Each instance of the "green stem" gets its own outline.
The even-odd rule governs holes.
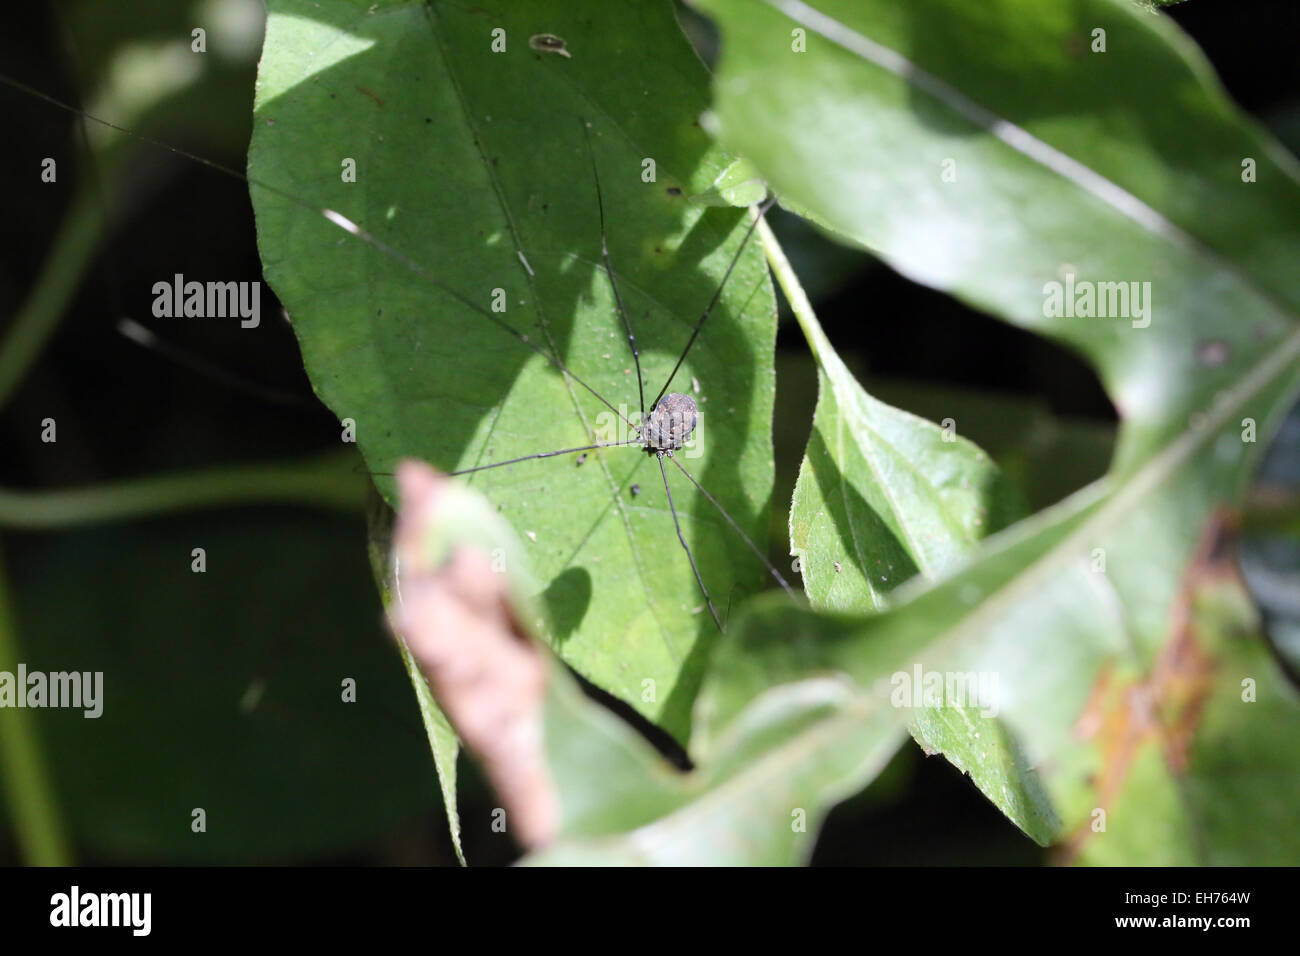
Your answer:
[[[825,350],[819,346],[828,343],[810,302],[776,237],[765,219],[759,219],[757,230],[769,264],[803,332],[820,364]]]
[[[366,479],[355,467],[355,453],[336,452],[300,461],[219,468],[121,481],[78,490],[29,492],[0,489],[0,526],[15,529],[38,530],[159,515],[196,508],[267,503],[285,503],[356,512],[364,507]]]
[[[40,866],[64,866],[71,862],[71,853],[46,764],[33,712],[27,709],[7,708],[0,712],[0,770],[16,835],[23,857],[28,864]],[[19,648],[4,569],[0,561],[0,671],[16,673],[19,662]]]
[[[77,292],[84,274],[97,249],[105,221],[103,203],[91,189],[81,188],[75,197],[35,285],[14,320],[0,347],[0,407],[4,406],[52,335],[70,300]]]

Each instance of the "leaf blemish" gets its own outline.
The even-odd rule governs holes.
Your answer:
[[[1222,340],[1209,340],[1198,345],[1196,352],[1198,362],[1206,367],[1215,368],[1219,367],[1226,363],[1231,351],[1228,343]]]
[[[549,33],[531,35],[528,41],[530,48],[542,52],[552,53],[567,58],[572,58],[570,53],[567,49],[566,42],[563,38]]]

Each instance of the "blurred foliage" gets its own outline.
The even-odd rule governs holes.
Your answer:
[[[384,627],[378,600],[368,578],[360,523],[265,510],[258,513],[211,514],[50,536],[14,573],[19,631],[26,637],[28,670],[103,672],[103,714],[88,720],[77,710],[39,711],[41,731],[48,741],[57,789],[80,845],[93,859],[202,862],[291,861],[342,855],[406,824],[436,801],[414,699]],[[207,832],[191,833],[191,810],[206,811]],[[206,571],[193,573],[191,550],[204,548]],[[342,703],[347,679],[356,682],[356,703]]]

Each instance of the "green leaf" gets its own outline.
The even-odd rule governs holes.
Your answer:
[[[955,294],[980,308],[1078,347],[1093,359],[1129,425],[1119,453],[1123,467],[1183,430],[1188,409],[1204,403],[1287,336],[1299,289],[1292,269],[1290,237],[1300,213],[1295,160],[1225,99],[1202,57],[1168,21],[1104,0],[1080,1],[1078,18],[1066,18],[1054,7],[1014,0],[979,5],[927,0],[902,7],[876,3],[788,4],[801,18],[786,17],[777,4],[706,0],[703,6],[722,20],[725,41],[716,88],[718,122],[724,141],[745,153],[787,202],[872,250],[909,277]],[[1108,319],[1045,315],[1047,282],[1064,282],[1069,272],[1081,281],[1150,281],[1155,313]],[[1083,21],[1109,23],[1109,53],[1075,52]],[[1088,119],[1060,115],[1060,103],[1092,103]],[[791,51],[791,29],[807,31],[807,53]],[[1256,182],[1242,182],[1243,158],[1255,160]],[[1035,66],[1032,85],[1016,79],[1027,62]],[[942,181],[949,159],[957,180]]]
[[[715,103],[721,135],[754,162],[785,201],[868,247],[908,275],[1082,350],[1097,365],[1123,416],[1117,457],[1106,479],[991,541],[978,562],[928,590],[919,580],[883,615],[836,620],[762,601],[715,655],[716,672],[699,704],[698,739],[707,746],[778,682],[796,683],[827,672],[847,675],[862,696],[892,672],[989,673],[999,677],[998,708],[1030,766],[1039,767],[1069,831],[1080,823],[1078,802],[1062,800],[1088,784],[1086,750],[1073,733],[1103,672],[1139,679],[1157,664],[1183,569],[1214,508],[1237,497],[1258,458],[1246,421],[1267,437],[1300,388],[1300,336],[1293,311],[1300,294],[1291,260],[1300,203],[1293,159],[1232,108],[1211,80],[1203,60],[1168,22],[1115,3],[1081,2],[1068,18],[1059,8],[1030,3],[795,4],[709,0],[701,5],[721,20],[724,42]],[[1148,283],[1144,307],[1103,319],[1052,314],[1051,301],[1071,281]],[[1089,60],[1078,24],[1107,23],[1110,52]],[[807,52],[791,49],[794,29],[807,31]],[[1256,182],[1243,181],[1243,158],[1255,160]],[[944,181],[945,160],[955,160],[956,181]]]
[[[682,36],[668,5],[551,2],[526,5],[276,0],[260,71],[250,175],[347,216],[438,280],[432,283],[381,250],[352,241],[320,216],[264,189],[252,189],[266,275],[291,315],[314,388],[340,418],[351,420],[371,470],[387,473],[401,456],[420,457],[450,470],[591,443],[595,426],[617,421],[589,392],[491,321],[497,316],[633,418],[640,406],[631,357],[601,260],[601,239],[586,121],[603,192],[609,252],[639,345],[648,403],[658,393],[742,240],[746,219],[738,208],[705,208],[687,198],[711,190],[735,159],[710,145],[696,120],[706,105],[707,75]],[[705,655],[716,633],[673,528],[657,463],[634,449],[617,448],[484,471],[471,478],[521,534],[544,587],[551,645],[578,671],[684,739]],[[671,388],[693,393],[702,410],[698,456],[682,460],[755,541],[763,541],[771,491],[774,300],[759,248],[747,249]],[[720,606],[762,586],[762,568],[705,500],[677,474],[672,495],[708,590]],[[529,38],[542,32],[561,37],[570,56],[531,49]],[[506,312],[482,314],[492,306],[495,289],[505,290]],[[356,160],[357,182],[341,181],[345,159]],[[493,30],[504,30],[505,52],[493,52]]]
[[[960,412],[962,432],[994,458],[1005,475],[1026,498],[1031,512],[1049,506],[1104,475],[1113,455],[1116,428],[1110,423],[1085,418],[1057,416],[1040,400],[1022,396],[909,381],[868,378],[866,385],[875,397],[934,421]]]
[[[1236,115],[1217,88],[1206,82],[1206,64],[1167,22],[1106,1],[1081,3],[1088,16],[1110,23],[1110,50],[1080,66],[1070,44],[1077,27],[1048,8],[1009,0],[975,10],[957,3],[910,4],[904,19],[895,8],[875,4],[790,6],[801,19],[789,19],[772,4],[742,5],[713,0],[705,5],[723,18],[726,39],[718,89],[719,124],[782,192],[880,254],[901,270],[1086,351],[1098,366],[1124,417],[1113,477],[1131,508],[1148,492],[1170,500],[1165,482],[1180,479],[1199,486],[1188,500],[1169,503],[1184,511],[1163,541],[1184,555],[1197,530],[1185,520],[1199,502],[1234,493],[1249,472],[1253,449],[1234,432],[1241,416],[1270,423],[1289,396],[1300,339],[1289,307],[1300,294],[1287,253],[1300,212],[1294,162],[1252,124]],[[1051,298],[1044,289],[1068,268],[1080,280],[1146,280],[1160,294],[1155,315],[1103,319],[1044,315]],[[1113,576],[1155,623],[1174,586],[1131,588],[1139,574]],[[797,22],[808,31],[808,53],[784,53],[771,62],[759,55],[775,35],[786,36]],[[1089,123],[1053,122],[1053,105],[1086,95],[1102,106]],[[1035,84],[997,83],[1009,71],[1006,49],[1036,56]],[[1241,158],[1256,158],[1258,182],[1242,183]],[[944,159],[956,158],[957,181],[942,182]],[[1210,481],[1192,481],[1195,464],[1205,464]],[[913,242],[923,232],[946,245]]]
[[[457,795],[457,762],[460,750],[460,742],[454,730],[436,702],[405,641],[398,637],[398,641],[403,663],[415,694],[425,732],[428,738],[437,774],[455,856],[463,867],[468,865],[463,851]]]
[[[789,863],[808,857],[810,840],[791,826],[802,811],[811,834],[829,806],[872,778],[899,740],[899,722],[908,708],[891,706],[879,677],[923,661],[942,670],[989,668],[1005,677],[1002,704],[1016,724],[1040,733],[1045,720],[1059,719],[1064,733],[1050,749],[1058,780],[1068,770],[1075,789],[1058,791],[1065,805],[1085,807],[1066,832],[1086,830],[1098,797],[1088,779],[1099,773],[1099,750],[1074,739],[1097,730],[1075,720],[1077,700],[1055,703],[1056,695],[1076,691],[1070,675],[1095,655],[1086,645],[1073,655],[1046,636],[994,619],[989,606],[1006,600],[1012,609],[1024,596],[999,592],[993,601],[979,602],[974,592],[984,587],[1029,587],[1015,571],[1052,550],[1051,542],[1073,529],[1095,504],[1083,496],[996,539],[978,562],[948,582],[921,590],[904,606],[868,617],[815,613],[769,597],[757,600],[718,650],[713,675],[700,697],[692,750],[699,768],[690,775],[674,775],[631,730],[560,682],[552,687],[547,732],[548,751],[566,813],[565,839],[525,861],[534,865]],[[1129,720],[1159,718],[1133,738],[1138,745],[1107,808],[1107,831],[1091,834],[1081,846],[1086,863],[1291,863],[1297,858],[1286,781],[1295,776],[1294,734],[1278,731],[1295,725],[1300,703],[1242,624],[1241,597],[1233,582],[1211,577],[1208,588],[1196,588],[1193,644],[1167,647],[1172,666],[1155,696],[1132,696],[1123,660],[1108,676],[1124,706],[1115,720],[1099,721],[1103,739],[1117,730],[1122,744]],[[1006,793],[998,803],[1012,816],[1034,821],[1030,833],[1055,832],[1060,826],[1039,793]],[[1058,596],[1079,593],[1079,582],[1068,575],[1045,579]],[[932,718],[960,722],[958,710],[926,711],[921,725],[933,728]],[[1006,738],[999,742],[1021,762],[1034,759]],[[1245,676],[1255,681],[1256,702],[1243,696]],[[1009,768],[1008,779],[1033,780],[1021,767]],[[1167,763],[1167,747],[1187,762]],[[593,763],[609,771],[593,776]]]
[[[565,838],[524,860],[527,865],[787,865],[808,860],[824,810],[880,772],[903,735],[895,712],[878,700],[854,700],[840,681],[828,678],[779,687],[750,710],[704,768],[687,776],[674,771],[630,728],[582,697],[564,674],[555,674],[548,699],[546,736],[548,756],[559,791]],[[835,747],[821,745],[833,735]]]
[[[1024,507],[983,450],[956,434],[954,419],[945,419],[943,428],[878,401],[863,390],[832,348],[774,236],[764,225],[762,234],[768,256],[818,363],[819,393],[808,450],[802,462],[790,514],[792,550],[799,558],[806,592],[816,609],[867,612],[886,606],[885,593],[918,571],[930,579],[950,571],[968,556],[979,536],[1008,524]],[[1047,797],[1014,742],[980,706],[918,707],[910,731],[928,753],[940,752],[967,774],[996,805],[1039,843],[1048,843],[1059,825]],[[920,685],[925,675],[902,675]]]
[[[968,775],[981,792],[1027,835],[1040,845],[1048,845],[1058,833],[1061,823],[1042,781],[1012,733],[990,712],[978,706],[962,706],[948,702],[941,706],[916,708],[909,730],[928,755],[940,753],[959,770]],[[964,682],[972,674],[969,686],[975,693],[987,689],[980,679],[988,675],[968,672],[959,676]],[[904,683],[895,673],[899,686],[909,690],[918,678],[909,674],[910,682]]]
[[[691,198],[696,201],[708,205],[746,206],[762,202],[767,192],[766,185],[751,164],[743,159],[737,159],[730,164],[717,178],[708,190]]]
[[[952,569],[970,553],[978,539],[1011,523],[1024,509],[1018,495],[983,451],[955,431],[955,422],[948,420],[943,427],[883,403],[865,392],[832,348],[771,232],[763,225],[763,238],[770,258],[818,364],[819,392],[808,448],[800,468],[790,515],[792,552],[799,557],[805,590],[815,608],[866,611],[884,607],[886,593],[918,572],[932,579]]]
[[[844,674],[865,701],[891,673],[995,674],[1000,694],[993,705],[1023,748],[1024,764],[1040,768],[1063,824],[1061,838],[1079,829],[1096,806],[1107,806],[1098,770],[1108,738],[1084,736],[1099,687],[1136,685],[1158,671],[1164,644],[1151,662],[1141,656],[1108,594],[1107,578],[1094,570],[1085,547],[1120,514],[1099,485],[995,538],[978,562],[937,586],[904,588],[897,607],[867,618],[828,617],[770,602],[759,602],[715,654],[715,673],[698,703],[697,730],[702,753],[775,684],[795,685],[815,674]],[[1229,762],[1239,775],[1267,776],[1286,761],[1279,753],[1297,714],[1293,693],[1283,687],[1261,647],[1253,648],[1250,668],[1224,667],[1216,695],[1240,693],[1239,677],[1254,676],[1270,706],[1262,709],[1281,722],[1258,726],[1259,745],[1237,752],[1211,711],[1202,724],[1191,716],[1200,768]],[[1192,816],[1177,814],[1179,833],[1198,831],[1197,860],[1241,858],[1241,838],[1219,820],[1213,799],[1197,800]],[[1163,770],[1150,762],[1155,750],[1131,771],[1139,794],[1154,785],[1172,797],[1189,784],[1182,766]],[[1169,862],[1178,843],[1153,846],[1155,838],[1135,842],[1127,852],[1124,840],[1105,842],[1110,862]],[[1126,826],[1141,827],[1141,820],[1162,812],[1138,800],[1127,808]],[[1203,792],[1213,773],[1194,766],[1192,780]],[[1267,796],[1260,803],[1270,817],[1277,814]],[[1211,823],[1197,823],[1196,816],[1210,816]],[[1238,721],[1252,712],[1235,709]]]

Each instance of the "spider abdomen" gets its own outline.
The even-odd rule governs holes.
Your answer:
[[[698,408],[695,401],[689,396],[681,393],[669,393],[658,402],[647,418],[641,430],[641,436],[648,452],[668,452],[681,449],[692,434],[698,422]]]

